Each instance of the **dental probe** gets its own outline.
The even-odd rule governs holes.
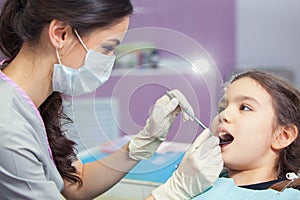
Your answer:
[[[185,113],[186,113],[197,123],[204,129],[207,129],[207,127],[197,118],[190,112],[192,111],[190,111],[186,108],[181,107]],[[176,98],[168,91],[166,91],[167,96],[171,99]]]

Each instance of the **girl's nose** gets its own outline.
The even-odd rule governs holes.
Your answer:
[[[219,122],[224,122],[228,123],[231,122],[232,118],[231,115],[232,117],[231,111],[230,113],[230,108],[228,107],[225,109],[221,112],[220,111],[219,118]]]

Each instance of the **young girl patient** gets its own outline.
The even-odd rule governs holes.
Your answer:
[[[231,81],[225,86],[224,95],[219,106],[219,113],[215,118],[212,125],[212,131],[214,135],[219,136],[221,149],[225,167],[224,172],[217,181],[210,189],[194,198],[198,200],[203,199],[208,200],[212,199],[233,200],[253,199],[264,200],[271,199],[300,200],[300,180],[297,174],[300,168],[300,138],[299,134],[300,124],[300,92],[288,82],[278,77],[268,73],[260,71],[248,71],[233,77]]]

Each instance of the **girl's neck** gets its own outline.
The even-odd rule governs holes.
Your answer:
[[[265,182],[277,179],[277,175],[275,171],[269,169],[271,168],[268,167],[264,167],[256,169],[239,171],[235,170],[229,170],[228,177],[233,178],[235,182],[236,185],[240,186],[253,184]]]

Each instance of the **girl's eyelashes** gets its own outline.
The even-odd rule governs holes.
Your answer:
[[[245,111],[252,111],[253,109],[249,106],[245,104],[241,104],[239,109]]]
[[[225,99],[223,97],[219,103],[218,108],[219,113],[220,113],[226,109],[227,105],[227,103]]]
[[[251,106],[245,104],[241,104],[239,107],[239,110],[246,111],[253,111],[253,108],[252,110]],[[226,109],[226,106],[224,105],[219,105],[218,110],[219,114],[220,113]]]
[[[219,105],[218,110],[219,114],[220,113],[225,110],[226,107],[221,105]]]

